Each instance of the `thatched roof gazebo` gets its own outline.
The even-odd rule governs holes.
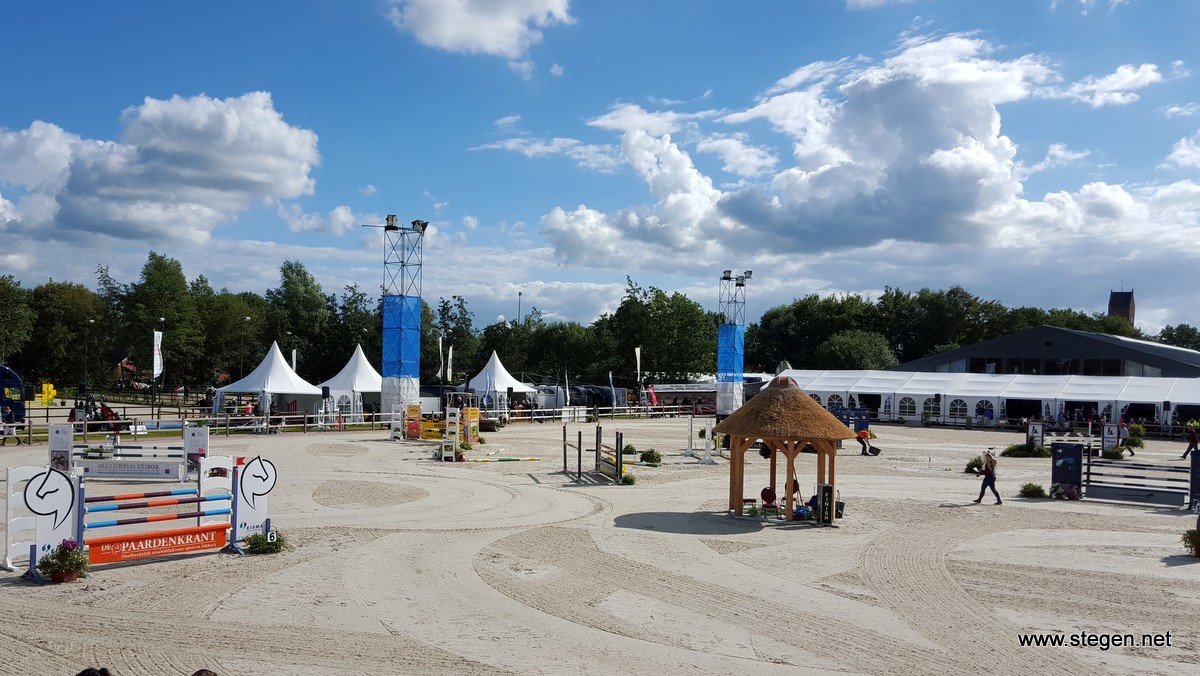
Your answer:
[[[787,460],[786,483],[786,518],[792,521],[795,504],[791,487],[795,478],[795,458],[810,443],[817,453],[817,483],[836,485],[837,441],[854,438],[854,433],[795,384],[794,380],[780,375],[712,430],[730,436],[730,475],[729,508],[740,516],[743,510],[745,453],[757,440],[762,440],[770,452],[770,487],[776,491],[776,454],[782,454]]]

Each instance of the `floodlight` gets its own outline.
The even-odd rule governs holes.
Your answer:
[[[385,226],[384,227],[385,231],[398,231],[399,227],[397,224],[397,216],[393,214],[388,214],[386,218]]]
[[[752,271],[747,269],[744,273],[744,278],[749,281],[752,277]]]
[[[745,284],[745,280],[746,278],[742,275],[738,275],[735,280],[735,286],[739,287],[743,287]]]
[[[732,277],[732,271],[727,269],[723,271],[721,279],[724,281],[729,281]]]

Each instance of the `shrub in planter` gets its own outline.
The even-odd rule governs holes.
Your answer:
[[[640,462],[656,464],[661,463],[662,459],[661,454],[652,448],[640,453]]]
[[[78,541],[71,539],[65,539],[47,555],[39,559],[36,566],[38,571],[53,578],[57,581],[76,579],[79,575],[87,571],[90,562],[87,555]]]
[[[1044,489],[1040,484],[1030,482],[1022,485],[1019,490],[1019,496],[1025,498],[1045,498],[1047,495]]]
[[[463,442],[459,444],[459,448],[465,451],[466,450],[472,450],[472,444],[468,442]]]
[[[243,542],[243,549],[249,554],[255,555],[262,554],[278,553],[284,549],[286,543],[284,535],[279,531],[275,531],[275,542],[269,541],[267,535],[260,533],[254,533],[246,537]]]
[[[1144,439],[1140,437],[1136,437],[1132,435],[1126,439],[1123,446],[1130,448],[1137,448],[1139,449],[1144,448]]]
[[[1054,499],[1077,500],[1081,498],[1080,486],[1077,484],[1069,484],[1057,483],[1051,485],[1050,497]]]
[[[1120,460],[1124,459],[1124,452],[1120,446],[1108,449],[1107,449],[1102,452],[1101,457],[1105,459],[1116,460]]]
[[[983,460],[981,456],[976,456],[968,462],[964,471],[967,473],[975,473],[983,467]]]
[[[626,444],[622,450],[622,455],[633,455],[638,453],[636,447],[632,444]]]
[[[1003,450],[1000,455],[1003,457],[1051,457],[1052,451],[1050,447],[1037,445],[1031,440],[1026,442],[1010,445]]]
[[[622,485],[632,485],[636,484],[636,478],[633,474],[627,473],[622,475],[621,482]]]
[[[703,439],[706,437],[706,428],[702,427],[701,427],[698,432],[698,438]]]
[[[1181,538],[1181,542],[1185,548],[1192,550],[1195,555],[1200,556],[1200,529],[1189,529],[1184,532]]]
[[[1140,423],[1131,423],[1128,428],[1129,430],[1129,436],[1130,440],[1136,438],[1140,440],[1145,437],[1145,426]]]

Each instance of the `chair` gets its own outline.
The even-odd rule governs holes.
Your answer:
[[[793,479],[791,485],[791,490],[790,494],[793,496],[794,504],[799,505],[804,503],[799,484],[797,479]]]
[[[773,511],[775,515],[779,515],[783,507],[778,501],[775,491],[770,487],[765,487],[760,494],[762,503],[761,508],[762,513],[766,515],[768,510]]]

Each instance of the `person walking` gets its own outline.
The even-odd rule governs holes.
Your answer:
[[[1118,445],[1124,447],[1126,451],[1128,451],[1131,457],[1136,455],[1131,446],[1128,445],[1128,441],[1130,434],[1128,423],[1121,421],[1119,426],[1118,437]]]
[[[1186,426],[1186,438],[1188,442],[1188,445],[1183,455],[1181,455],[1181,459],[1186,459],[1190,453],[1198,451],[1198,445],[1200,445],[1200,432],[1198,432],[1196,426],[1190,424]]]
[[[996,500],[994,504],[999,505],[1003,503],[996,489],[996,470],[997,462],[990,450],[984,453],[983,460],[983,466],[978,472],[983,478],[979,497],[972,502],[977,504],[981,502],[987,489],[990,488],[995,496]]]
[[[2,407],[2,417],[0,417],[0,437],[3,437],[0,441],[0,446],[6,445],[9,436],[13,436],[16,440],[18,446],[23,443],[21,438],[17,433],[16,429],[17,421],[15,415],[8,405]]]

